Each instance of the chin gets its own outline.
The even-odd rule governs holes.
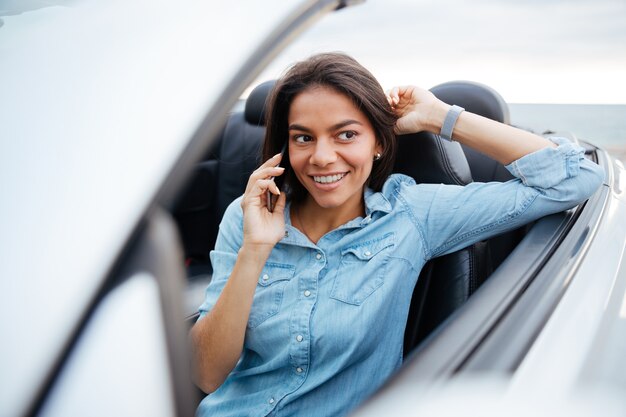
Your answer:
[[[330,209],[340,207],[344,204],[346,200],[345,199],[331,198],[316,198],[312,194],[312,196],[314,200],[317,204],[318,205],[323,208]]]

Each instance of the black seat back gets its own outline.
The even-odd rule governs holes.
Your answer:
[[[220,138],[197,167],[194,175],[179,201],[174,212],[181,234],[188,266],[188,276],[193,277],[211,274],[209,253],[214,247],[221,219],[228,205],[244,192],[247,181],[253,170],[260,165],[261,148],[265,130],[263,125],[265,100],[274,82],[266,82],[255,89],[246,101],[244,110],[233,112],[230,116]]]
[[[421,273],[414,292],[405,335],[405,355],[429,334],[473,293],[519,242],[523,236],[523,227],[483,242],[479,242],[458,252],[434,259],[427,263]],[[494,89],[482,84],[469,81],[452,81],[435,86],[431,90],[438,98],[449,104],[456,104],[471,112],[506,124],[510,123],[509,109],[503,98]],[[479,182],[506,181],[514,178],[502,164],[469,147],[457,144],[455,151],[462,149],[470,169],[472,179]],[[449,151],[442,153],[442,163],[440,168],[433,171],[443,175],[439,182],[463,185],[458,179],[458,175],[450,175],[444,159],[455,158],[449,165],[466,168],[463,164],[458,162],[459,156],[451,152],[451,146],[445,145]],[[419,182],[432,182],[432,173],[427,173],[425,177],[412,175]]]
[[[500,94],[489,86],[471,81],[452,81],[435,86],[431,90],[438,98],[449,104],[456,104],[472,112],[502,123],[510,124],[510,115],[508,105]],[[479,152],[462,144],[463,150],[467,158],[474,182],[489,182],[493,181],[504,182],[514,178],[502,164]],[[490,240],[490,255],[493,268],[497,268],[524,236],[526,228],[520,228],[496,237]]]
[[[465,302],[491,272],[487,245],[481,242],[447,255],[430,260],[421,271],[413,293],[405,330],[404,343],[404,356],[409,353],[441,323]],[[470,168],[460,143],[445,141],[436,135],[426,132],[399,136],[397,157],[394,171],[411,176],[419,183],[437,183],[460,185],[465,185],[473,181]]]

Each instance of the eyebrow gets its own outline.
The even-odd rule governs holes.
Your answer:
[[[356,120],[350,119],[337,123],[329,128],[329,131],[334,131],[342,128],[349,125],[353,124],[357,124],[362,126],[362,123]],[[288,130],[295,130],[309,133],[313,132],[308,128],[304,126],[297,124],[293,124],[289,125]]]

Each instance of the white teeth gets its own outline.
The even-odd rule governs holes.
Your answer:
[[[335,174],[337,175],[323,176],[313,176],[315,182],[322,183],[331,183],[336,182],[343,178],[346,174]]]

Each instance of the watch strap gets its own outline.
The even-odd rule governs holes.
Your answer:
[[[456,123],[459,116],[465,109],[461,107],[456,105],[452,105],[445,117],[440,133],[440,137],[448,141],[452,141],[452,134]]]

